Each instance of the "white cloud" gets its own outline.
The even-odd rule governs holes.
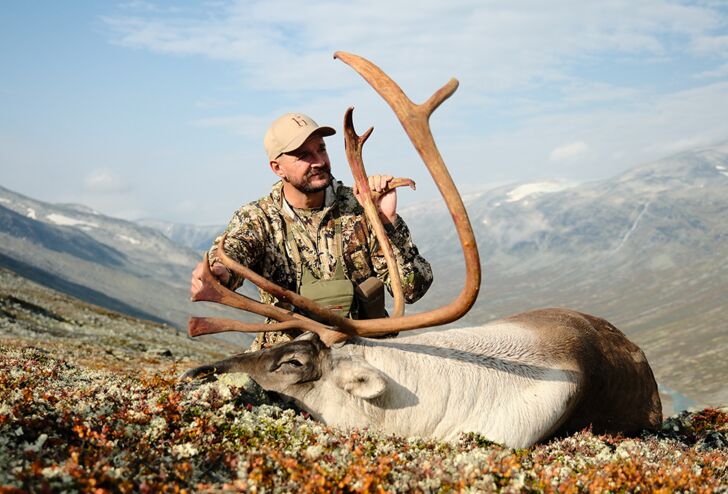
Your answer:
[[[125,180],[110,170],[101,169],[94,170],[84,178],[83,184],[84,188],[87,192],[100,194],[111,193],[125,193],[129,191],[130,187],[125,181]]]
[[[700,73],[695,76],[698,79],[716,79],[723,78],[728,76],[728,63],[719,66],[712,70],[705,71]]]
[[[206,7],[204,12],[169,15],[151,15],[146,7],[134,13],[103,18],[116,43],[159,53],[195,55],[241,63],[246,82],[252,87],[283,90],[340,88],[352,85],[352,80],[330,62],[332,53],[339,49],[359,52],[397,74],[397,80],[416,87],[421,80],[443,80],[455,73],[487,90],[509,90],[539,81],[559,79],[567,75],[572,64],[611,52],[633,55],[665,56],[672,50],[675,37],[686,38],[690,44],[684,48],[709,53],[724,49],[724,37],[713,32],[723,21],[715,10],[705,6],[680,4],[662,0],[600,3],[563,1],[550,3],[546,9],[541,2],[482,2],[478,0],[395,2],[380,0],[339,3],[310,2],[302,9],[298,1],[253,1],[247,0]]]
[[[702,53],[721,54],[725,55],[728,48],[728,35],[722,35],[708,36],[697,36],[693,41],[693,46],[696,51]]]
[[[587,152],[589,148],[587,144],[579,141],[580,142],[575,142],[555,148],[549,154],[549,161],[553,161],[557,162],[572,159]]]
[[[517,129],[499,129],[486,136],[467,136],[454,143],[453,151],[478,149],[484,156],[489,169],[502,171],[504,178],[515,180],[533,180],[537,178],[569,178],[577,181],[610,177],[632,166],[662,158],[669,154],[697,145],[702,146],[725,142],[728,134],[728,81],[674,93],[658,94],[645,94],[636,102],[628,106],[607,106],[587,112],[550,113],[523,120]],[[563,135],[579,136],[588,146],[588,151],[576,159],[557,162],[551,167],[541,166],[555,147],[564,147],[574,143],[563,143]],[[454,163],[459,160],[454,157],[447,161]],[[473,174],[482,168],[476,168],[468,173]]]

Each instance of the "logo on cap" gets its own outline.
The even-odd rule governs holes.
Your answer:
[[[291,120],[296,123],[299,127],[304,127],[308,125],[308,123],[305,117],[299,114],[296,114],[291,116]]]

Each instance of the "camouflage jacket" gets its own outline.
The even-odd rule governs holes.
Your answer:
[[[353,195],[352,189],[335,180],[326,190],[323,210],[302,210],[292,208],[283,198],[283,182],[276,183],[269,195],[246,205],[236,211],[225,230],[228,234],[224,248],[229,256],[282,287],[296,292],[301,267],[297,266],[286,240],[287,225],[283,215],[293,220],[302,222],[304,229],[290,228],[301,258],[315,276],[321,279],[330,279],[336,266],[335,219],[339,216],[343,245],[344,272],[351,281],[359,283],[374,275],[383,281],[389,290],[389,275],[384,256],[373,231],[366,220],[363,209]],[[430,265],[419,253],[411,238],[408,227],[398,215],[393,225],[385,225],[400,272],[405,301],[411,304],[423,296],[431,284],[433,278]],[[291,339],[299,333],[293,332],[260,333],[251,349],[257,349]],[[263,290],[259,290],[261,302],[291,308]],[[240,276],[232,274],[227,287],[235,291],[244,282]],[[215,254],[219,236],[209,251],[211,264],[218,258]]]

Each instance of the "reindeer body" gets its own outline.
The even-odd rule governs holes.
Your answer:
[[[239,356],[198,369],[197,373],[213,370],[217,372],[246,371],[265,388],[291,399],[317,419],[338,427],[367,427],[387,433],[452,440],[464,432],[477,432],[490,440],[514,447],[527,447],[537,442],[588,427],[599,433],[633,433],[642,429],[658,427],[661,422],[661,406],[656,383],[642,351],[605,320],[563,309],[545,309],[525,313],[478,327],[452,329],[407,335],[385,340],[354,338],[341,345],[328,348],[316,342],[294,341],[269,350]]]

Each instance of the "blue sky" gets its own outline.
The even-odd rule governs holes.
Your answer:
[[[107,214],[129,219],[154,218],[194,224],[223,224],[237,207],[266,193],[275,179],[266,162],[261,140],[269,122],[286,111],[306,111],[318,121],[340,128],[346,106],[354,105],[357,130],[376,127],[364,151],[368,171],[412,177],[418,184],[418,192],[402,191],[402,204],[436,199],[433,185],[389,109],[351,69],[331,57],[339,49],[366,56],[390,74],[415,101],[422,101],[454,75],[462,86],[432,117],[433,132],[456,181],[467,192],[503,182],[554,179],[581,181],[610,177],[632,166],[684,150],[728,141],[728,1],[672,2],[654,0],[614,2],[388,1],[351,2],[270,0],[230,2],[16,2],[4,4],[0,13],[0,185],[40,200],[83,203]],[[350,183],[340,133],[328,140],[336,176]]]

